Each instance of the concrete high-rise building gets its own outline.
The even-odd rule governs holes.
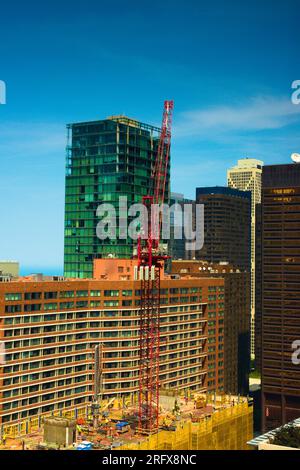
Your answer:
[[[196,252],[196,258],[213,263],[217,263],[225,261],[240,269],[240,270],[250,272],[250,256],[251,246],[250,241],[251,233],[250,229],[251,223],[251,191],[242,191],[226,187],[206,187],[204,188],[196,188],[196,202],[204,205],[204,244],[202,249]]]
[[[119,209],[119,196],[127,196],[127,208],[134,203],[141,202],[143,195],[152,193],[151,171],[156,157],[160,129],[123,116],[114,116],[107,119],[98,121],[77,123],[68,125],[68,137],[66,179],[64,265],[64,272],[66,276],[80,278],[91,278],[93,274],[93,259],[111,256],[119,258],[130,258],[133,253],[134,241],[129,237],[121,239],[118,224],[120,215],[124,218],[124,209]],[[99,239],[96,232],[97,225],[101,219],[97,214],[97,207],[102,203],[109,203],[113,205],[116,211],[116,238]],[[166,201],[169,202],[169,173],[166,182]],[[128,217],[129,224],[134,217]]]
[[[256,231],[256,213],[257,207],[261,202],[261,183],[263,162],[259,160],[250,158],[238,159],[238,164],[227,171],[227,178],[228,186],[236,189],[250,191],[251,193],[251,352],[252,358],[255,354],[255,264],[255,253],[256,239],[255,235]]]
[[[263,431],[275,428],[300,416],[300,368],[297,342],[300,337],[300,164],[295,164],[264,166],[262,176],[261,231],[261,276],[261,314],[258,318],[261,324],[259,329],[261,345],[262,413],[262,421]]]
[[[0,435],[2,425],[14,423],[44,415],[74,409],[86,409],[86,405],[91,402],[93,395],[94,364],[93,353],[95,345],[100,343],[103,348],[103,366],[102,397],[106,399],[116,397],[124,398],[139,394],[139,345],[140,281],[134,281],[134,268],[138,260],[102,259],[95,261],[95,279],[83,279],[38,280],[33,276],[0,284],[0,343],[5,345],[6,354],[4,363],[0,365]],[[219,318],[219,310],[223,311],[224,280],[219,278],[195,277],[173,279],[169,276],[162,275],[160,295],[161,299],[160,367],[159,376],[162,388],[175,390],[204,392],[208,389],[220,393],[224,391],[224,365],[222,356],[215,359],[208,359],[209,345],[218,344],[223,353],[223,337],[222,326],[208,337],[208,314]],[[210,302],[210,295],[216,295],[216,301]]]

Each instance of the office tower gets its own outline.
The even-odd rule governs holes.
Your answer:
[[[247,395],[249,391],[250,347],[250,273],[246,272],[242,272],[227,263],[210,263],[199,260],[188,261],[180,260],[172,260],[172,274],[177,274],[182,277],[186,276],[191,277],[223,278],[224,282],[224,292],[209,292],[208,317],[208,336],[223,336],[223,343],[219,345],[212,343],[208,345],[208,364],[211,364],[213,357],[217,361],[223,360],[224,365],[224,392],[227,393]],[[218,314],[212,310],[218,301]]]
[[[102,398],[137,396],[139,388],[139,338],[140,282],[134,280],[134,269],[138,260],[102,259],[95,261],[95,279],[36,280],[36,276],[0,284],[0,341],[5,342],[6,360],[0,367],[0,424],[17,423],[21,420],[77,408],[86,411],[86,405],[91,402],[93,395],[93,353],[95,345],[101,343],[103,348],[103,367]],[[161,289],[160,381],[162,388],[186,391],[207,392],[208,346],[216,341],[222,344],[222,338],[208,337],[207,328],[209,294],[224,290],[224,280],[215,278],[172,278],[162,275]],[[223,376],[223,367],[221,357],[214,372],[218,378]],[[217,316],[223,308],[221,299],[213,308]],[[215,387],[216,392],[221,392],[224,384],[220,380],[220,387]]]
[[[126,216],[126,209],[119,209],[119,196],[127,196],[127,208],[134,203],[140,203],[143,195],[151,194],[153,190],[151,186],[151,174],[156,155],[160,129],[122,116],[97,121],[77,123],[68,125],[67,165],[66,178],[65,219],[65,239],[64,272],[66,276],[80,278],[91,278],[93,273],[93,262],[95,258],[107,257],[128,258],[132,256],[135,243],[126,233],[121,240],[119,229],[119,217]],[[96,232],[97,225],[105,214],[97,216],[97,207],[104,202],[112,204],[116,212],[116,239],[108,238],[104,240],[99,239]],[[166,201],[169,202],[169,174],[167,174]],[[128,223],[135,218],[128,216]]]
[[[275,428],[300,416],[300,372],[299,355],[295,343],[300,337],[300,164],[295,164],[264,166],[262,175],[261,254],[262,271],[261,276],[262,281],[261,292],[262,311],[261,322],[261,356],[262,400],[262,419],[263,431]]]
[[[213,263],[217,263],[226,261],[242,271],[250,272],[250,253],[251,247],[250,243],[251,207],[251,191],[242,191],[226,187],[206,187],[204,188],[196,188],[196,202],[204,205],[204,243],[203,248],[196,253],[196,258]]]
[[[250,191],[251,193],[251,354],[253,358],[255,355],[255,275],[255,264],[256,228],[256,215],[257,205],[261,203],[261,179],[263,162],[259,160],[248,158],[238,159],[238,164],[227,171],[227,178],[228,186],[236,189]]]
[[[173,205],[178,205],[181,209],[176,213],[172,211],[170,215],[170,239],[168,249],[169,247],[169,254],[172,259],[191,259],[195,256],[195,252],[191,250],[186,250],[186,239],[184,229],[184,218],[183,213],[185,204],[191,205],[191,226],[192,230],[195,230],[195,200],[185,198],[183,194],[171,192],[170,201],[170,207],[176,207]],[[176,238],[176,232],[181,233],[181,238]]]
[[[261,329],[262,307],[262,215],[261,204],[258,204],[256,212],[256,233],[255,240],[256,238],[255,259],[255,368],[260,374],[261,370]]]

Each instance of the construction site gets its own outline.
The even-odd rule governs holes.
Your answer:
[[[69,412],[61,416],[52,415],[41,419],[37,418],[14,425],[4,427],[2,438],[1,450],[205,450],[248,450],[247,442],[253,438],[253,409],[252,402],[243,397],[209,394],[194,394],[190,396],[181,396],[169,391],[163,391],[160,396],[159,425],[158,431],[149,435],[138,431],[138,405],[130,400],[121,400],[113,399],[104,401],[98,407],[94,402],[91,406]]]
[[[4,313],[0,318],[3,323],[0,333],[6,352],[6,358],[0,369],[0,449],[21,450],[93,450],[128,450],[149,449],[156,450],[247,449],[247,442],[253,438],[253,403],[246,397],[224,394],[224,280],[216,277],[205,278],[165,275],[164,266],[169,257],[165,246],[161,239],[162,217],[161,211],[156,222],[150,216],[142,224],[141,234],[131,259],[94,259],[94,279],[54,279],[45,281],[39,278],[13,280],[0,289],[0,306]],[[165,202],[170,147],[173,101],[165,101],[156,158],[151,172],[151,191],[142,197],[142,203],[147,211]]]

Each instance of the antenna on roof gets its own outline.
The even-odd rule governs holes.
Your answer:
[[[300,154],[298,153],[293,153],[291,156],[292,161],[295,163],[300,163]]]

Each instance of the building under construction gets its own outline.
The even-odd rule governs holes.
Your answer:
[[[105,258],[111,255],[117,258],[131,258],[135,243],[130,237],[100,240],[96,235],[96,229],[100,219],[97,215],[97,208],[102,203],[108,203],[114,206],[117,217],[121,216],[121,210],[119,206],[119,196],[126,197],[128,206],[142,201],[142,196],[153,193],[151,173],[156,161],[161,129],[124,116],[112,116],[107,119],[87,122],[74,123],[67,126],[68,136],[66,171],[65,218],[64,256],[64,273],[66,277],[87,278],[93,278],[93,259],[98,258]],[[169,202],[169,164],[165,184],[165,201]],[[129,216],[129,222],[134,218]]]
[[[138,424],[138,404],[131,399],[127,400],[110,399],[102,401],[99,410],[99,419],[96,426],[90,407],[79,409],[77,413],[70,411],[61,416],[55,414],[42,420],[37,418],[19,423],[19,427],[13,426],[7,427],[4,442],[0,445],[0,449],[29,450],[53,449],[82,450],[229,450],[245,450],[249,449],[247,442],[253,438],[253,407],[251,401],[242,397],[211,394],[201,394],[195,393],[188,396],[170,390],[161,392],[159,416],[159,427],[157,432],[147,436],[140,433],[137,428]]]
[[[53,439],[61,444],[62,435],[69,436],[62,445],[69,446],[77,422],[79,435],[85,435],[80,446],[96,446],[97,442],[86,440],[91,435],[103,445],[103,433],[112,438],[121,433],[130,437],[132,431],[138,444],[144,435],[158,437],[162,429],[178,432],[177,420],[183,430],[187,419],[197,421],[196,408],[201,409],[201,418],[210,418],[217,409],[208,405],[206,391],[224,392],[224,343],[223,312],[224,303],[216,300],[224,300],[224,280],[220,278],[194,278],[164,275],[164,264],[168,257],[161,239],[162,216],[159,212],[157,220],[152,217],[142,221],[136,256],[130,259],[117,259],[111,254],[108,260],[94,259],[94,279],[77,279],[86,277],[83,272],[75,273],[76,279],[57,279],[49,282],[38,279],[19,280],[11,289],[4,289],[2,298],[4,317],[1,339],[6,352],[1,371],[1,437],[13,429],[8,423],[18,422],[17,432],[22,418],[28,430],[32,425],[32,416],[43,417],[46,440]],[[168,195],[167,187],[169,163],[173,101],[165,101],[161,129],[153,164],[150,169],[150,189],[142,194],[142,203],[146,212],[160,206]],[[122,407],[122,416],[113,417],[109,408],[117,398],[122,400],[130,399],[130,406],[125,414],[125,401]],[[209,318],[218,318],[217,327],[208,330]],[[77,419],[85,404],[88,410],[81,424]],[[68,409],[72,411],[77,421],[70,421],[64,416]],[[162,401],[161,389],[172,403],[171,408]],[[190,408],[189,396],[193,392],[194,407]],[[209,354],[209,345],[214,345],[215,354]],[[178,400],[182,391],[184,409]],[[80,196],[79,201],[91,202],[93,198],[84,199]],[[77,172],[71,168],[70,178]],[[84,219],[79,227],[86,228]],[[109,400],[104,410],[103,405],[105,399]],[[76,252],[81,250],[76,241]],[[208,303],[213,295],[214,303]],[[228,407],[235,406],[229,400]],[[82,184],[80,192],[85,192]]]

